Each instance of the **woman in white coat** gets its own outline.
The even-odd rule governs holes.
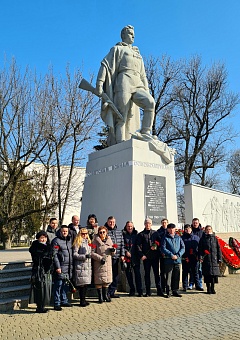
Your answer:
[[[79,292],[80,302],[80,307],[85,307],[89,305],[89,304],[86,300],[87,287],[91,282],[91,276],[92,272],[91,265],[91,253],[92,249],[91,245],[91,241],[89,237],[88,232],[86,228],[81,228],[79,232],[74,241],[73,246],[74,270],[74,282]]]

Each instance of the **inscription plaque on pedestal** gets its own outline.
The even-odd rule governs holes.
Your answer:
[[[165,177],[150,175],[145,175],[145,216],[151,219],[152,219],[153,226],[154,225],[160,225],[163,218],[166,218],[166,179]]]

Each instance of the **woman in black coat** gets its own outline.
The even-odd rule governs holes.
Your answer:
[[[216,292],[214,288],[214,284],[218,282],[218,276],[220,276],[219,263],[222,262],[222,255],[218,241],[215,235],[212,230],[212,227],[208,224],[205,229],[205,233],[200,240],[199,245],[199,254],[200,262],[202,262],[202,270],[204,278],[204,282],[206,283],[207,289],[207,294],[215,294]]]
[[[52,248],[49,242],[47,234],[45,231],[39,231],[36,236],[36,240],[32,244],[28,251],[31,253],[33,264],[32,271],[31,282],[30,303],[36,302],[37,306],[36,313],[45,313],[48,311],[44,307],[50,304],[52,287]]]

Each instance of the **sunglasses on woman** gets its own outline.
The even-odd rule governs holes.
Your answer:
[[[100,231],[99,234],[105,234],[107,232],[105,231]]]

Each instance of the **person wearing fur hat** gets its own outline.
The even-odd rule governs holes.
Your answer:
[[[33,262],[31,280],[30,303],[36,303],[37,307],[36,309],[36,313],[47,313],[45,306],[50,304],[51,297],[52,283],[52,249],[46,232],[42,230],[36,234],[36,240],[32,243],[29,249]]]

